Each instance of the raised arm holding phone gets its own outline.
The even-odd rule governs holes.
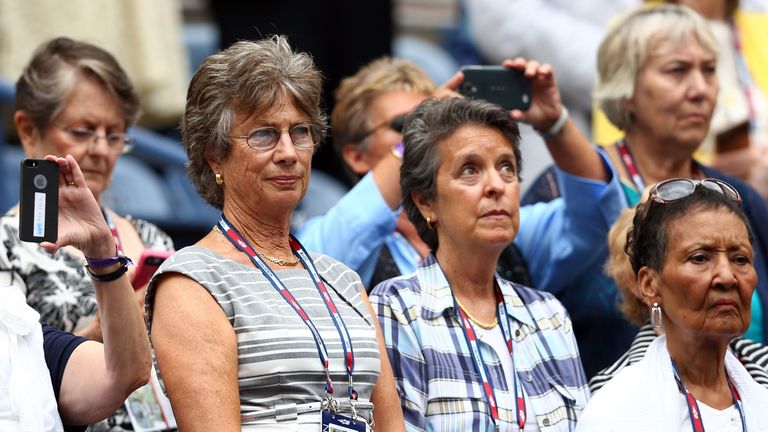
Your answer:
[[[310,220],[299,229],[298,236],[302,242],[339,259],[358,272],[369,291],[382,280],[413,272],[430,251],[419,237],[414,227],[401,212],[400,168],[402,164],[402,117],[427,98],[456,97],[464,81],[464,74],[460,71],[439,88],[416,66],[405,60],[383,58],[373,62],[343,81],[336,93],[336,103],[332,116],[334,143],[350,170],[359,181],[351,191],[325,215]],[[541,132],[549,132],[547,146],[573,187],[569,198],[551,207],[540,206],[535,209],[522,209],[520,234],[499,260],[499,270],[509,278],[546,290],[555,290],[567,280],[570,271],[577,272],[579,264],[568,259],[580,254],[563,254],[563,248],[549,248],[541,239],[553,232],[538,222],[546,220],[543,215],[561,212],[577,222],[557,226],[569,231],[560,232],[559,239],[573,239],[577,248],[585,248],[579,262],[589,257],[588,243],[603,238],[615,216],[587,203],[600,201],[615,202],[616,214],[623,203],[617,184],[612,184],[613,176],[599,154],[573,124],[561,102],[554,74],[550,66],[522,59],[504,61],[503,67],[516,70],[509,73],[530,80],[531,106],[527,111],[510,110],[513,119],[529,123]],[[529,276],[526,281],[510,277],[513,268],[508,257],[516,255],[516,263],[527,261]],[[553,262],[564,263],[566,271],[554,270]],[[590,207],[597,211],[593,213],[581,211]],[[596,227],[592,224],[595,220],[604,222]]]
[[[2,359],[12,367],[2,386],[13,390],[0,396],[0,406],[7,409],[0,411],[0,425],[20,429],[30,426],[30,422],[43,421],[44,430],[62,430],[63,425],[85,425],[99,421],[114,413],[130,393],[148,381],[150,374],[150,350],[140,310],[136,306],[133,290],[126,274],[127,261],[117,256],[113,237],[75,159],[70,154],[65,158],[48,155],[45,160],[55,163],[59,171],[58,200],[58,234],[56,242],[43,242],[39,245],[52,255],[64,247],[75,247],[86,256],[101,316],[101,328],[105,343],[87,340],[45,325],[41,328],[36,322],[39,315],[23,302],[23,296],[12,286],[3,289],[3,302],[17,304],[15,311],[3,309],[0,332],[13,336],[15,327],[7,320],[9,313],[31,318],[32,331],[17,336],[33,342],[19,345]],[[32,394],[19,397],[19,389]],[[24,360],[33,360],[28,364],[18,364]]]

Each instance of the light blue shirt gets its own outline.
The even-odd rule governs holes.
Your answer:
[[[627,205],[618,177],[602,151],[597,149],[611,178],[606,182],[573,176],[559,170],[557,174],[562,197],[549,202],[520,207],[520,226],[515,242],[524,257],[535,288],[556,293],[598,258],[601,249],[596,244],[605,243],[608,231],[620,213]],[[412,274],[422,261],[416,250],[395,230],[397,217],[402,209],[392,210],[388,207],[369,172],[326,214],[310,219],[298,229],[297,237],[307,249],[332,256],[356,271],[368,288],[373,275],[382,245],[387,245],[395,262],[402,274]]]

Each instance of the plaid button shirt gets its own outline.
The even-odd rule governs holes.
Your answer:
[[[376,286],[369,298],[377,311],[402,404],[407,431],[493,431],[493,426],[480,377],[477,373],[455,308],[450,286],[434,257],[430,256],[413,275],[391,279]],[[511,283],[497,277],[510,319],[516,373],[525,391],[528,416],[543,431],[572,431],[589,397],[589,393],[570,319],[562,305],[550,294]],[[489,372],[489,379],[496,395],[500,418],[499,431],[517,431],[513,387],[506,380],[499,356],[489,344],[478,340],[482,356]]]

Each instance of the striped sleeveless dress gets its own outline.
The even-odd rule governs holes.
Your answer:
[[[226,314],[236,334],[238,346],[238,370],[241,416],[277,408],[282,415],[243,423],[243,430],[318,430],[320,419],[319,412],[290,416],[291,404],[318,403],[324,394],[325,377],[311,333],[302,320],[255,266],[245,266],[223,257],[206,248],[191,246],[178,251],[164,263],[155,275],[147,293],[146,308],[147,327],[151,337],[152,311],[156,278],[159,274],[174,272],[183,274],[197,282],[208,290]],[[354,385],[361,401],[368,401],[380,371],[379,354],[373,320],[361,297],[362,284],[357,274],[343,264],[327,256],[313,253],[312,257],[319,274],[325,281],[350,334],[355,357]],[[346,399],[347,379],[340,337],[326,308],[307,271],[300,269],[275,270],[278,276],[309,315],[321,334],[329,353],[330,369],[336,398]],[[373,416],[370,411],[357,412],[365,418]],[[156,365],[158,375],[162,380],[162,370]]]

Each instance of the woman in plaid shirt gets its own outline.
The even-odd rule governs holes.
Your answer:
[[[564,308],[552,295],[505,281],[494,272],[499,253],[516,237],[520,221],[518,172],[520,166],[519,133],[514,119],[529,121],[536,129],[548,131],[548,145],[565,142],[579,149],[572,162],[597,171],[603,167],[601,159],[570,121],[565,122],[550,67],[519,61],[518,65],[534,83],[534,105],[527,112],[509,111],[484,101],[464,99],[428,100],[417,107],[406,119],[404,138],[405,155],[400,177],[405,211],[433,252],[412,275],[390,279],[375,287],[370,298],[378,313],[401,400],[407,431],[571,431],[589,395],[570,320]],[[541,214],[543,224],[556,231],[559,203],[550,203],[548,213]]]

